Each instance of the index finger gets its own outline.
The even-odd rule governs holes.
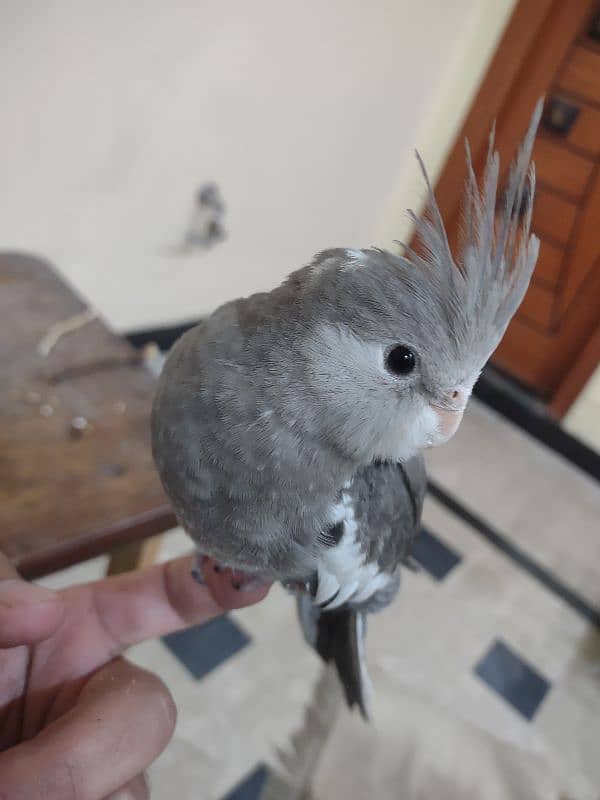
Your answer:
[[[232,608],[245,606],[261,601],[269,591],[270,585],[265,583],[238,595],[236,601],[225,607],[217,603],[206,586],[199,584],[192,578],[193,556],[177,559],[139,571],[111,577],[88,585],[86,588],[93,592],[93,604],[103,629],[111,639],[114,653],[150,638],[161,636],[191,625],[207,621]],[[68,592],[83,588],[78,587]]]

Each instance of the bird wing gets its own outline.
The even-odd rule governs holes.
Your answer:
[[[357,607],[383,606],[390,602],[397,589],[397,570],[399,563],[405,561],[418,531],[426,483],[423,460],[420,454],[405,464],[377,463],[357,471],[352,480],[341,491],[334,510],[335,522],[323,535],[325,545],[318,563],[315,602],[323,608],[329,610],[348,604]]]

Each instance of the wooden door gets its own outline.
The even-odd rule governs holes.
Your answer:
[[[462,179],[464,136],[469,138],[479,169],[484,162],[487,131],[494,116],[497,120],[497,141],[504,171],[522,136],[537,97],[546,95],[544,116],[534,151],[538,181],[532,228],[541,240],[540,258],[528,294],[492,360],[494,364],[521,381],[563,413],[576,392],[564,386],[575,379],[582,385],[598,361],[597,331],[600,323],[600,2],[587,0],[521,0],[516,9],[438,183],[437,192],[442,211],[449,221],[451,236],[456,241],[460,216],[458,204]]]

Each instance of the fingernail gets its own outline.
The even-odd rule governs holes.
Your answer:
[[[11,578],[0,582],[0,604],[6,608],[34,605],[48,603],[55,603],[58,599],[56,593],[44,587],[17,579]]]

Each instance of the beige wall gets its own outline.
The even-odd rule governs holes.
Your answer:
[[[436,180],[443,166],[464,118],[467,114],[488,64],[494,53],[505,26],[517,0],[483,0],[475,4],[460,30],[448,62],[438,75],[437,80],[429,89],[426,103],[417,128],[413,148],[417,148],[425,161],[432,183]],[[403,155],[394,186],[377,226],[377,239],[389,248],[395,240],[406,240],[410,237],[411,223],[404,209],[421,205],[424,197],[422,176],[412,153]]]
[[[435,176],[514,0],[306,0],[302,4],[272,0],[225,0],[219,3],[154,0],[126,3],[79,0],[5,0],[0,6],[0,175],[0,247],[32,251],[49,257],[119,330],[154,326],[198,316],[238,294],[269,288],[324,246],[384,244],[404,234],[403,208],[418,204],[421,188],[414,179],[412,148],[418,144]],[[227,203],[228,240],[209,252],[178,258],[172,251],[187,223],[196,187],[206,179],[217,179]]]
[[[600,452],[600,365],[590,378],[563,421],[565,429],[582,440],[591,447]]]

